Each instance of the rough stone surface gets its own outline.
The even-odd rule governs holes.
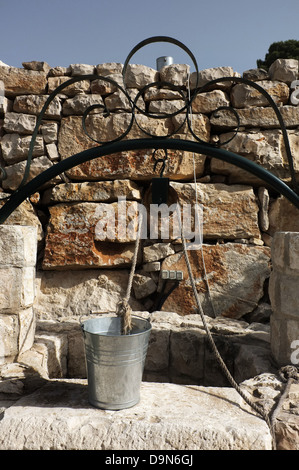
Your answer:
[[[245,84],[238,84],[233,87],[231,94],[231,98],[233,106],[237,108],[241,108],[249,106],[269,106],[269,100],[257,90],[249,85]],[[288,103],[289,95],[289,87],[284,83],[277,81],[260,81],[259,84],[272,98],[277,104],[281,103],[286,104]]]
[[[70,270],[66,277],[65,272],[49,271],[41,271],[37,273],[36,288],[36,297],[34,305],[36,315],[40,318],[56,319],[62,317],[88,315],[92,312],[116,312],[117,303],[124,297],[126,291],[129,273],[125,270],[116,271],[110,270],[104,270],[99,272],[98,270],[80,270],[76,271]],[[142,310],[142,306],[132,298],[131,301],[134,310]]]
[[[270,248],[227,243],[223,245],[203,245],[203,252],[206,270],[212,301],[217,315],[233,318],[239,318],[255,309],[263,294],[264,281],[270,276]],[[184,274],[184,280],[180,282],[178,287],[172,292],[163,305],[163,311],[175,311],[183,315],[193,313],[197,308],[186,268],[185,260],[182,253],[178,253],[167,258],[162,265],[162,269],[170,269],[182,270]],[[205,314],[212,316],[213,313],[207,292],[203,264],[200,250],[189,250],[188,256],[190,261],[193,274]]]
[[[1,145],[2,155],[7,165],[11,165],[20,161],[27,159],[28,155],[31,136],[21,136],[18,134],[7,134],[2,137],[0,145]],[[42,136],[37,136],[33,150],[33,157],[40,156],[45,154],[44,142]]]
[[[152,156],[152,150],[138,151],[124,152],[107,156],[92,160],[67,171],[69,177],[76,180],[119,179],[147,180],[152,178],[154,162]],[[94,144],[83,132],[81,124],[81,117],[72,116],[63,119],[60,128],[58,149],[61,158],[65,158],[94,146]],[[129,113],[122,113],[105,117],[99,114],[90,116],[90,120],[87,126],[93,138],[100,139],[104,142],[118,137],[125,132],[130,123],[131,117]],[[164,175],[178,180],[193,177],[193,163],[188,152],[169,151],[167,165]],[[147,132],[164,136],[173,130],[173,123],[171,119],[151,119],[144,116],[138,116],[138,124]],[[208,123],[201,118],[201,123],[196,128],[196,134],[205,138],[209,134]],[[196,174],[201,175],[204,170],[205,157],[197,155],[195,160],[196,164]],[[147,136],[134,124],[127,138],[143,138]],[[71,137],[76,134],[75,140]]]
[[[248,411],[234,390],[222,388],[207,388],[170,384],[142,383],[140,402],[132,408],[115,412],[92,408],[88,403],[87,385],[85,380],[62,380],[50,381],[43,387],[17,401],[15,406],[7,408],[0,423],[0,449],[5,450],[112,450],[188,450],[271,450],[271,438],[266,423],[258,417]]]
[[[42,72],[33,71],[29,70],[23,70],[18,68],[10,67],[0,66],[0,78],[4,83],[6,92],[9,96],[13,96],[32,93],[37,94],[41,94],[45,92],[47,82],[46,78],[46,74]]]
[[[226,239],[245,238],[259,238],[260,235],[257,216],[258,208],[257,201],[252,189],[248,187],[240,185],[208,184],[197,183],[196,188],[194,183],[180,183],[172,182],[171,186],[176,192],[179,202],[182,206],[185,204],[194,205],[196,201],[202,205],[203,213],[203,234],[206,239],[215,239],[222,238]],[[192,220],[195,218],[192,212]],[[191,226],[194,227],[194,221]]]
[[[127,180],[117,180],[113,181],[109,181],[74,183],[68,183],[57,185],[49,190],[45,191],[43,198],[43,204],[49,204],[65,202],[111,202],[118,201],[118,198],[124,197],[128,200],[141,200],[141,191],[137,185],[133,181]]]

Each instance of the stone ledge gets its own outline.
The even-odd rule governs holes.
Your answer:
[[[234,389],[213,387],[188,386],[164,383],[142,383],[140,403],[129,409],[117,411],[100,410],[88,404],[87,380],[62,379],[50,381],[31,394],[21,398],[4,411],[0,426],[0,450],[158,450],[271,450],[271,438],[269,430],[265,422],[251,411]]]

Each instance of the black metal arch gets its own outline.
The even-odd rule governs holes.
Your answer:
[[[208,144],[203,144],[193,141],[177,139],[165,139],[161,138],[153,139],[136,139],[114,142],[92,148],[69,157],[57,163],[40,174],[31,180],[12,194],[9,200],[0,210],[0,223],[3,223],[12,212],[28,197],[35,192],[45,183],[49,181],[56,176],[78,165],[96,158],[124,151],[140,150],[145,149],[169,149],[183,151],[193,152],[197,154],[203,154],[235,165],[249,172],[262,180],[273,189],[284,196],[294,205],[299,209],[299,196],[285,183],[270,172],[253,162],[239,155],[220,148],[216,148]]]
[[[124,78],[130,58],[141,48],[153,42],[169,42],[181,48],[189,55],[196,69],[196,86],[190,99],[186,99],[183,108],[171,114],[154,115],[137,107],[138,98],[151,86],[162,87],[164,86],[181,92],[180,87],[167,82],[155,82],[146,85],[143,89],[139,91],[134,101],[130,97],[127,91],[110,77],[93,74],[76,76],[71,78],[56,88],[48,97],[37,119],[36,125],[30,143],[26,167],[23,178],[17,190],[10,196],[8,200],[0,210],[0,224],[4,222],[11,213],[28,197],[35,192],[45,183],[62,173],[84,162],[100,157],[125,151],[148,149],[168,149],[192,152],[198,154],[203,154],[237,166],[258,177],[279,193],[283,195],[294,205],[299,209],[299,190],[295,175],[293,160],[286,128],[278,107],[270,95],[259,84],[240,77],[224,77],[210,81],[201,87],[198,87],[199,79],[199,72],[196,60],[192,52],[178,40],[164,36],[156,36],[145,40],[136,45],[129,54],[124,64],[123,71]],[[275,113],[281,128],[290,171],[291,182],[293,189],[264,168],[234,153],[203,141],[194,133],[190,120],[192,104],[197,94],[205,91],[219,82],[228,82],[243,83],[253,87],[265,97]],[[96,142],[102,144],[69,157],[57,163],[43,172],[27,183],[33,153],[33,149],[40,125],[48,107],[55,97],[70,85],[83,80],[98,80],[100,79],[111,84],[124,94],[131,108],[131,119],[128,128],[119,136],[109,142],[102,142],[92,138]],[[127,140],[123,140],[129,133],[135,120],[136,111],[154,119],[171,117],[184,111],[188,127],[195,141],[170,138],[173,134],[165,136],[154,136],[150,134],[150,138]],[[82,121],[83,130],[90,138],[85,125],[86,118],[91,111],[97,108],[104,108],[109,115],[109,111],[101,104],[89,106],[83,114]],[[240,121],[237,111],[233,108],[227,107],[234,114],[237,123],[233,138],[239,131]],[[3,176],[5,176],[5,168],[0,168]]]

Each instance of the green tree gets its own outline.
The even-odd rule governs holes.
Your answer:
[[[290,59],[295,59],[299,60],[299,40],[290,39],[285,41],[275,42],[271,44],[265,56],[265,60],[257,59],[257,67],[262,68],[268,70],[270,66],[275,60],[279,58]]]

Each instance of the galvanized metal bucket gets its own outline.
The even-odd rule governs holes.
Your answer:
[[[86,320],[81,324],[84,336],[87,372],[89,401],[93,406],[104,409],[117,410],[132,407],[140,401],[140,389],[151,329],[151,325],[149,321],[140,317],[132,316],[132,329],[129,335],[121,335],[121,318],[104,316]]]

